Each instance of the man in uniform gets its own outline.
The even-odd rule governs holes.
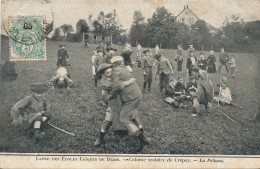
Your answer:
[[[37,142],[45,137],[45,132],[41,132],[42,126],[42,124],[48,122],[46,121],[50,118],[50,114],[48,111],[48,105],[46,101],[43,97],[43,93],[48,91],[48,86],[44,84],[40,83],[35,83],[37,84],[32,84],[30,87],[31,91],[33,91],[33,95],[27,96],[18,102],[13,106],[11,110],[12,124],[16,127],[21,127],[26,130],[30,129],[33,130],[29,133],[33,134],[36,143]]]
[[[145,56],[143,57],[142,68],[144,76],[143,91],[144,93],[146,90],[147,82],[148,84],[148,91],[146,92],[151,92],[151,87],[153,76],[153,61],[151,57],[150,56],[150,50],[146,50],[143,52]]]
[[[221,52],[219,58],[220,65],[219,66],[218,73],[222,72],[221,71],[221,69],[223,66],[223,64],[226,68],[227,73],[229,73],[228,66],[229,57],[227,53],[225,51],[224,53],[224,48],[219,49],[221,50]]]

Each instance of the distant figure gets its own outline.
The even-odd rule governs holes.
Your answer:
[[[61,66],[65,67],[66,66],[70,66],[69,60],[69,56],[65,48],[66,48],[66,45],[65,44],[61,44],[57,54],[58,58],[57,56],[57,67]]]
[[[234,55],[231,55],[231,57],[228,63],[229,65],[230,70],[231,78],[235,78],[235,71],[236,67]]]
[[[44,84],[41,83],[31,84],[30,89],[33,93],[32,95],[26,97],[19,101],[12,107],[11,112],[12,124],[13,126],[21,128],[25,130],[29,130],[31,135],[34,137],[34,141],[37,142],[43,139],[45,135],[45,133],[41,131],[43,127],[43,124],[46,124],[51,115],[48,111],[49,107],[50,107],[47,103],[47,102],[43,97],[43,93],[47,92],[48,90],[48,86]]]
[[[144,54],[142,65],[142,68],[144,76],[143,91],[144,92],[151,92],[151,86],[153,78],[153,60],[150,55],[150,50],[146,50],[143,52]],[[148,90],[146,90],[146,87],[148,83]]]
[[[189,77],[192,75],[192,71],[193,73],[196,67],[197,61],[197,60],[195,56],[195,51],[191,50],[189,53],[189,57],[187,58],[186,67]]]
[[[105,63],[105,59],[104,57],[105,53],[104,51],[99,49],[98,51],[97,49],[97,54],[94,54],[91,59],[92,59],[92,63],[94,67],[92,67],[92,71],[94,76],[94,87],[97,88],[97,84],[98,80],[102,79],[101,78],[101,75],[100,75],[96,73],[99,66],[103,63]]]
[[[175,60],[177,63],[177,69],[178,75],[177,76],[179,77],[181,72],[182,72],[183,57],[182,55],[183,53],[183,49],[182,49],[180,44],[176,47],[178,48],[176,54],[177,52],[176,58],[175,56]]]
[[[204,53],[201,52],[200,54],[200,58],[197,62],[197,65],[201,70],[205,70],[206,72],[207,66],[207,60],[205,58]]]
[[[139,42],[138,45],[136,49],[137,49],[137,58],[141,59],[141,56],[142,48]]]
[[[158,43],[155,47],[155,54],[158,54],[160,49],[159,48]]]
[[[1,69],[1,79],[5,81],[11,81],[16,80],[16,79],[18,75],[16,72],[15,67],[15,62],[12,62],[8,60],[6,61],[4,61]]]
[[[229,57],[228,55],[225,51],[224,53],[224,48],[221,48],[220,50],[221,52],[219,56],[219,61],[220,63],[218,73],[222,72],[221,71],[222,66],[224,65],[226,68],[227,73],[229,73],[228,67],[227,63],[228,65]]]
[[[96,46],[96,50],[103,50],[104,52],[105,48],[102,41],[101,41],[97,47]]]
[[[105,57],[105,63],[110,63],[110,61],[117,50],[117,49],[114,48],[110,46],[108,46],[107,49],[107,53]]]
[[[170,74],[174,74],[173,71],[172,66],[170,62],[166,57],[162,57],[162,55],[161,54],[157,54],[153,57],[158,61],[157,68],[157,73],[155,74],[159,75],[160,83],[159,81],[160,92],[163,92],[163,89],[165,89],[166,85],[169,84]]]
[[[63,87],[64,86],[68,89],[72,87],[73,82],[68,76],[67,69],[64,67],[60,66],[57,70],[55,76],[50,79],[49,82],[51,86],[52,90],[55,86],[59,87]]]
[[[129,43],[125,43],[123,46],[123,49],[121,55],[124,59],[124,65],[126,66],[130,66],[132,68],[133,66],[132,65],[131,56],[133,52],[131,48],[131,45]]]
[[[208,68],[207,71],[209,73],[216,73],[216,64],[215,66],[216,59],[214,53],[213,49],[212,51],[211,49],[210,54],[207,59]]]
[[[189,45],[188,52],[189,54],[191,51],[195,51],[194,52],[196,55],[195,47],[194,49],[193,45]]]

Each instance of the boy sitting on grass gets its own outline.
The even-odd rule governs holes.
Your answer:
[[[44,84],[40,83],[38,83],[30,85],[30,90],[33,91],[33,95],[27,96],[18,102],[12,107],[11,112],[12,121],[12,125],[16,127],[20,127],[26,130],[29,130],[31,135],[32,133],[34,137],[34,141],[37,142],[43,139],[46,133],[42,132],[41,133],[42,125],[42,124],[46,124],[47,121],[50,117],[50,113],[46,110],[48,110],[47,106],[48,106],[46,101],[43,97],[43,93],[48,91],[48,86]]]

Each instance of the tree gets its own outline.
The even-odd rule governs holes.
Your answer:
[[[150,36],[152,41],[153,41],[152,45],[158,44],[162,45],[165,47],[172,47],[172,43],[174,38],[177,31],[177,28],[175,23],[175,18],[172,13],[168,11],[165,7],[160,7],[156,9],[156,12],[154,12],[152,18],[148,19],[148,31],[146,32],[150,33],[146,36]]]
[[[64,25],[60,26],[60,28],[62,31],[64,36],[65,36],[69,33],[73,32],[74,31],[72,25],[62,24]]]
[[[87,33],[89,31],[89,27],[85,19],[79,19],[79,20],[76,24],[76,33],[80,34],[83,33]]]
[[[142,14],[141,11],[135,11],[134,15],[133,16],[133,21],[132,26],[131,26],[129,35],[130,39],[132,45],[137,45],[137,43],[139,43],[143,46],[146,46],[145,42],[149,41],[146,35],[147,33],[147,24],[145,23],[144,22],[145,19]]]
[[[210,48],[211,35],[209,31],[209,29],[206,22],[203,20],[197,20],[194,25],[191,26],[191,28],[193,32],[192,41],[193,39],[193,45],[197,48],[201,49],[203,51],[205,48],[208,49]]]
[[[99,13],[98,18],[98,19],[93,22],[93,26],[95,29],[95,33],[97,33],[101,35],[106,39],[108,38],[106,37],[110,37],[110,41],[112,44],[113,40],[113,36],[120,34],[126,31],[122,29],[122,25],[119,25],[117,14],[115,10],[114,11],[107,14],[103,14],[105,13],[102,11]]]
[[[61,33],[60,28],[56,28],[54,31],[54,33],[51,38],[51,40],[61,40],[61,36],[60,35]]]

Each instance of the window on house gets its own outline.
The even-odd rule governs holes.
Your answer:
[[[96,36],[95,34],[93,38],[94,38],[94,39],[95,41],[97,37]]]
[[[189,18],[188,21],[190,25],[193,24],[194,24],[194,18]]]
[[[185,18],[182,18],[181,21],[184,22],[185,20]]]

